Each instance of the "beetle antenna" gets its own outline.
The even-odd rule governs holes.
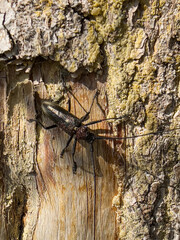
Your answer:
[[[93,98],[90,108],[88,112],[90,113],[95,99],[99,93],[99,90],[97,90]]]
[[[87,111],[85,109],[75,96],[71,90],[67,87],[65,83],[64,77],[62,74],[62,83],[65,90],[69,93],[70,93],[70,94],[77,102],[83,110],[87,113]]]
[[[95,99],[99,93],[99,91],[98,89],[93,97],[91,105],[89,111],[81,118],[81,122],[86,121],[88,118],[90,113]]]
[[[154,132],[147,133],[138,135],[131,136],[121,137],[110,137],[106,136],[108,137],[104,136],[94,136],[94,139],[100,140],[99,139],[103,140],[101,139],[118,140],[133,139],[140,137],[151,135],[158,135],[171,132],[176,130],[180,130],[180,126],[179,128],[171,129],[165,131],[161,130]]]
[[[90,145],[91,158],[92,162],[93,169],[94,185],[94,202],[93,206],[94,204],[93,208],[94,206],[93,215],[93,219],[94,217],[93,222],[93,239],[95,240],[95,233],[96,227],[95,229],[96,223],[96,180],[95,165],[93,153],[94,151],[93,142],[91,142]]]
[[[85,109],[79,101],[72,92],[72,91],[68,89],[68,91],[73,97],[84,111],[87,113],[86,109]]]

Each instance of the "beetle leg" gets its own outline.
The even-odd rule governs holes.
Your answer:
[[[73,133],[68,140],[66,144],[66,145],[61,152],[60,157],[62,158],[64,154],[65,151],[69,145],[74,135]]]
[[[57,127],[57,125],[52,125],[47,127],[45,126],[39,121],[35,119],[28,119],[30,120],[26,120],[31,123],[31,122],[35,122],[39,124],[40,125],[42,125],[40,126],[47,130]]]
[[[76,150],[77,138],[75,138],[73,145],[72,157],[73,161],[73,165],[72,170],[73,170],[73,174],[76,174],[77,169],[77,165],[74,159],[75,151]]]
[[[68,99],[68,112],[72,111],[71,110],[71,101],[69,97]]]
[[[87,126],[99,123],[104,121],[111,120],[119,120],[124,118],[125,117],[121,117],[117,118],[110,118],[98,120],[90,122],[84,125]]]

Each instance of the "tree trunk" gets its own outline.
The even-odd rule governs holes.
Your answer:
[[[42,240],[47,239],[74,239],[83,240],[104,239],[139,240],[143,239],[176,240],[180,238],[178,217],[180,168],[179,159],[179,130],[180,110],[179,106],[180,88],[179,82],[178,9],[178,1],[106,1],[100,2],[84,0],[80,1],[8,1],[2,0],[0,4],[0,143],[0,200],[1,206],[0,227],[0,239]],[[80,119],[89,109],[98,88],[99,94],[93,105],[90,117],[87,122],[107,118],[121,118],[121,120],[105,121],[89,126],[94,135],[126,137],[155,132],[159,133],[133,138],[127,138],[123,140],[98,140],[94,141],[95,183],[90,144],[83,141],[78,142],[75,154],[75,160],[77,164],[77,174],[72,173],[72,159],[73,143],[70,144],[62,159],[59,155],[70,137],[61,129],[46,130],[28,119],[37,119],[47,127],[54,123],[42,114],[40,102],[44,99],[56,100],[66,110],[71,102],[71,113]]]

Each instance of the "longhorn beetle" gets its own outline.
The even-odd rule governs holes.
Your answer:
[[[45,129],[48,130],[57,127],[61,128],[64,131],[70,136],[65,146],[61,152],[60,156],[63,157],[65,151],[68,147],[73,138],[74,138],[73,148],[72,152],[73,170],[74,175],[77,169],[77,165],[74,158],[76,147],[76,143],[80,140],[84,140],[90,144],[91,159],[93,168],[94,186],[94,208],[93,213],[94,217],[93,224],[93,230],[94,240],[95,240],[95,220],[96,198],[96,182],[95,165],[93,153],[94,149],[93,144],[95,140],[105,139],[114,140],[133,139],[139,137],[150,135],[156,135],[180,129],[180,127],[173,129],[165,131],[160,130],[155,132],[151,132],[146,134],[122,137],[116,137],[102,136],[96,135],[89,130],[88,126],[102,122],[108,120],[122,119],[122,117],[116,118],[111,118],[98,120],[89,122],[90,123],[83,124],[83,122],[87,120],[91,111],[94,101],[98,94],[98,90],[94,96],[88,112],[80,119],[75,116],[68,111],[64,109],[57,104],[53,102],[47,101],[43,101],[41,106],[44,113],[56,124],[46,127],[39,121],[36,119],[30,119],[27,121],[31,122],[35,121]]]

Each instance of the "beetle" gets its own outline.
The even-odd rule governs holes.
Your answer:
[[[97,96],[99,92],[97,91],[94,96],[89,110],[83,117],[79,118],[74,115],[68,111],[61,107],[56,103],[46,100],[42,102],[41,106],[42,110],[46,116],[54,122],[54,124],[47,127],[42,124],[39,120],[35,119],[29,119],[28,122],[35,122],[42,126],[44,129],[49,130],[56,127],[60,128],[70,136],[65,146],[62,150],[60,156],[63,157],[65,151],[68,147],[73,138],[74,138],[72,153],[73,166],[72,168],[74,175],[77,170],[77,166],[76,162],[74,158],[76,147],[77,141],[83,140],[90,144],[91,159],[93,168],[94,186],[94,208],[93,213],[94,217],[93,224],[94,240],[95,240],[95,225],[96,227],[95,220],[96,198],[96,184],[95,163],[93,153],[94,151],[93,144],[95,140],[100,140],[105,139],[112,140],[116,140],[131,139],[144,136],[162,134],[162,133],[176,130],[180,128],[173,129],[165,131],[159,130],[159,131],[138,135],[122,137],[112,137],[95,135],[89,128],[88,126],[101,122],[109,120],[120,120],[124,117],[103,119],[94,121],[84,124],[84,123],[89,117],[94,101]]]

